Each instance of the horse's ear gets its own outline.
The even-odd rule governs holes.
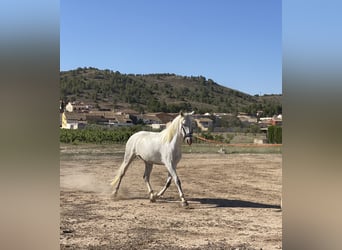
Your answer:
[[[182,112],[181,110],[179,114],[183,117],[184,115],[183,110]]]

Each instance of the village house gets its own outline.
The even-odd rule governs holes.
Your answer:
[[[96,110],[94,111],[90,111],[90,112],[86,114],[87,120],[91,123],[93,123],[101,125],[106,125],[110,127],[115,126],[130,126],[134,125],[128,114],[120,114],[116,113],[113,111],[100,111]]]
[[[276,115],[272,117],[260,117],[258,123],[259,126],[261,131],[267,133],[268,129],[268,127],[273,125],[274,126],[282,126],[282,115],[280,114],[281,115]]]
[[[81,129],[90,124],[96,124],[110,127],[129,126],[136,124],[144,124],[149,126],[154,130],[161,130],[179,114],[177,113],[167,113],[163,112],[140,114],[133,110],[122,110],[115,112],[113,110],[102,108],[98,110],[91,110],[92,107],[81,102],[70,102],[66,105],[60,100],[60,127],[67,129]],[[243,124],[247,125],[254,124],[258,124],[262,132],[267,132],[267,127],[273,125],[282,126],[282,114],[271,117],[260,117],[263,111],[258,111],[258,117],[249,116],[247,113],[240,113],[236,116]],[[217,122],[216,119],[220,119],[224,116],[233,116],[233,114],[228,113],[214,113],[213,116],[208,113],[205,114],[193,114],[194,122],[194,128],[197,128],[201,131],[215,131],[218,129],[228,129],[224,127],[214,127]]]
[[[64,113],[60,113],[60,127],[64,129],[79,129],[84,128],[87,124],[87,119],[85,114],[84,113],[68,112],[62,112]]]
[[[116,126],[132,126],[133,124],[132,120],[131,120],[129,115],[127,114],[116,114],[115,116],[115,120],[113,121],[113,125]]]
[[[207,131],[211,128],[213,127],[213,120],[207,117],[197,117],[199,118],[194,118],[194,122],[195,121],[198,128],[202,131]]]
[[[90,123],[109,126],[129,126],[134,125],[128,114],[116,113],[112,111],[88,110],[86,108],[91,106],[86,105],[84,106],[78,106],[69,102],[66,106],[61,100],[60,105],[60,127],[64,129],[80,129],[85,128],[86,125]]]
[[[279,115],[276,116],[276,115],[272,117],[271,122],[272,125],[275,126],[282,126],[282,116],[281,114]]]
[[[152,113],[142,114],[136,115],[137,122],[138,121],[140,121],[147,125],[148,125],[153,129],[158,130],[163,129],[165,128],[167,123],[171,122],[178,114],[173,113],[169,113],[160,112],[156,113]]]
[[[276,115],[272,117],[263,117],[259,118],[259,122],[258,122],[261,127],[265,127],[273,125],[276,126],[282,126],[282,115],[280,114],[281,115]]]
[[[245,113],[239,113],[237,116],[237,117],[243,124],[248,125],[254,123],[254,124],[257,123],[257,117],[253,117],[249,115],[248,115]]]
[[[75,112],[89,112],[89,109],[90,111],[93,107],[90,105],[85,104],[82,102],[72,102],[73,110]]]

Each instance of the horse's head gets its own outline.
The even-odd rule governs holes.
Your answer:
[[[193,130],[192,125],[193,119],[192,121],[192,116],[194,113],[194,111],[190,113],[186,113],[180,112],[181,117],[182,116],[181,131],[183,137],[183,141],[184,139],[188,145],[191,145],[192,143],[192,136]]]

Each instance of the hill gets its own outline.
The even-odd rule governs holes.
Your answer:
[[[179,110],[194,110],[199,113],[212,112],[223,112],[230,113],[245,112],[250,114],[254,114],[259,110],[263,110],[265,115],[279,114],[282,110],[281,103],[281,95],[253,96],[219,85],[211,79],[207,79],[203,76],[182,76],[168,73],[162,74],[148,74],[144,75],[136,74],[123,74],[117,71],[103,70],[89,67],[87,68],[78,68],[74,70],[60,72],[60,93],[61,99],[71,101],[81,101],[85,103],[91,104],[97,107],[115,109],[130,108],[140,112],[179,112]]]

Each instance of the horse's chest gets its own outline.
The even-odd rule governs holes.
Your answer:
[[[180,162],[181,156],[181,150],[177,149],[176,149],[171,152],[167,152],[165,155],[165,161],[171,162],[175,164],[178,164],[179,160]]]

